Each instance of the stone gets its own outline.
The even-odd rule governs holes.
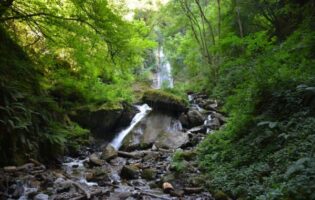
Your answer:
[[[64,180],[66,179],[61,178],[57,178],[54,182],[54,187],[57,191],[58,193],[62,193],[68,191],[69,191],[72,186],[72,184],[68,181]]]
[[[179,121],[181,122],[182,126],[186,128],[187,127],[189,127],[189,120],[187,114],[183,113],[179,116]]]
[[[121,178],[129,180],[133,179],[137,179],[139,176],[139,169],[135,166],[129,165],[125,165],[122,169],[120,174]]]
[[[70,113],[70,118],[84,128],[89,129],[95,135],[103,138],[104,139],[112,139],[113,135],[111,134],[105,134],[111,132],[118,128],[126,126],[130,123],[133,117],[138,111],[132,106],[128,104],[114,103],[116,104],[110,103],[105,103],[101,105],[91,105],[83,107],[77,110]]]
[[[174,188],[171,183],[167,182],[164,182],[162,186],[163,190],[165,193],[169,193],[170,191],[174,191]]]
[[[183,132],[179,131],[175,131],[169,132],[166,131],[166,132],[161,133],[156,140],[155,145],[160,149],[176,149],[181,147],[188,143],[189,141],[188,133]]]
[[[156,170],[151,168],[148,168],[143,170],[141,175],[143,179],[150,180],[154,180],[157,174]]]
[[[105,181],[110,180],[110,179],[108,175],[108,173],[106,169],[102,167],[94,167],[90,173],[92,173],[87,175],[91,177],[88,177],[87,176],[87,181],[88,179],[89,178],[89,181],[97,181],[95,182],[101,181]]]
[[[104,164],[104,161],[98,158],[100,157],[96,156],[98,155],[94,153],[95,154],[91,154],[89,157],[90,164],[91,162],[92,164],[100,166]]]
[[[84,175],[87,181],[92,181],[94,177],[94,174],[91,172],[85,172],[85,174]]]
[[[108,161],[116,157],[117,157],[118,154],[115,148],[110,144],[109,143],[103,151],[101,155],[101,159]]]
[[[213,112],[212,115],[213,117],[218,119],[219,120],[221,124],[228,122],[227,121],[226,117],[225,117],[221,114],[217,112]]]
[[[185,194],[189,194],[200,193],[204,190],[203,189],[202,187],[188,187],[184,188],[184,190]]]
[[[45,194],[41,193],[37,194],[34,198],[34,200],[48,200],[49,198],[49,196]]]
[[[214,193],[214,198],[217,200],[229,200],[230,199],[227,194],[226,194],[222,191],[218,191]]]
[[[3,168],[5,172],[13,172],[17,171],[17,167],[15,166],[7,166]]]
[[[199,111],[195,110],[190,110],[187,114],[189,122],[190,127],[193,127],[198,126],[203,124],[205,119],[204,118],[203,116]]]
[[[194,127],[188,130],[187,132],[192,133],[206,133],[207,129],[207,127],[203,125],[195,127]]]

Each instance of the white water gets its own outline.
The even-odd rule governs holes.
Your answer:
[[[171,66],[169,62],[165,56],[164,52],[162,47],[160,48],[159,48],[156,54],[157,58],[158,61],[157,66],[156,80],[154,80],[154,88],[159,89],[162,87],[173,88],[173,80],[171,72]]]
[[[115,137],[111,143],[112,146],[117,150],[119,149],[122,144],[123,139],[127,136],[130,131],[134,128],[136,124],[140,122],[152,109],[146,104],[144,104],[140,106],[136,106],[139,110],[140,112],[136,114],[132,120],[131,124],[127,128],[123,130]]]

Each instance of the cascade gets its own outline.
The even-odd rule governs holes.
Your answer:
[[[171,72],[171,66],[164,53],[163,48],[164,47],[160,47],[156,53],[157,61],[158,59],[157,66],[157,71],[155,75],[155,79],[153,85],[154,88],[159,89],[162,87],[173,88],[173,80]]]

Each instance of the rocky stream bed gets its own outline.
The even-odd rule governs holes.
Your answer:
[[[196,159],[195,147],[208,134],[222,126],[226,120],[224,116],[217,111],[217,102],[209,99],[205,94],[190,94],[189,98],[190,104],[189,109],[177,117],[167,117],[163,114],[157,113],[151,113],[132,127],[118,151],[109,143],[97,146],[83,148],[77,158],[65,157],[59,168],[45,165],[33,159],[21,166],[7,166],[0,170],[0,199],[41,200],[53,199],[57,200],[66,199],[78,200],[83,199],[111,199],[115,200],[126,199],[130,200],[137,199],[160,199],[164,200],[179,199],[214,199],[210,193],[205,190]],[[175,151],[180,151],[184,159],[182,163],[186,169],[179,171],[172,161]],[[151,131],[154,126],[159,127],[158,131]],[[172,124],[167,127],[162,124]],[[162,135],[153,137],[158,133]],[[146,135],[146,131],[152,135]]]

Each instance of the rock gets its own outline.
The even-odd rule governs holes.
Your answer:
[[[157,151],[158,149],[153,143],[151,150],[152,148],[152,151]]]
[[[9,191],[12,195],[12,197],[17,198],[21,196],[22,196],[25,191],[23,184],[19,181],[17,181],[16,184],[11,185],[9,189]]]
[[[174,182],[172,181],[176,180],[176,178],[173,173],[169,173],[171,174],[167,174],[162,177],[162,181],[165,182]]]
[[[212,120],[208,121],[207,122],[205,126],[213,130],[218,130],[219,129],[221,125],[219,119],[217,118],[213,118]]]
[[[154,180],[157,174],[156,170],[151,168],[147,168],[149,169],[145,169],[142,171],[142,175],[141,175],[143,179],[150,180]]]
[[[178,131],[175,131],[171,132],[164,132],[160,134],[156,140],[155,145],[160,149],[176,149],[184,145],[189,142],[188,134],[183,132]]]
[[[15,166],[7,166],[3,168],[5,172],[16,172],[17,171],[17,167]]]
[[[189,127],[189,121],[188,116],[184,113],[182,113],[179,118],[180,122],[181,122],[182,126],[186,128]]]
[[[29,171],[33,169],[34,168],[34,164],[32,163],[27,163],[18,167],[17,168],[18,171],[23,170]]]
[[[217,112],[213,112],[212,115],[213,117],[218,119],[219,120],[221,124],[228,122],[227,121],[226,117],[225,117],[221,114]]]
[[[94,177],[94,174],[91,172],[85,172],[85,174],[84,175],[87,181],[92,181]]]
[[[120,174],[121,178],[129,180],[132,179],[137,179],[139,176],[139,171],[137,167],[130,165],[125,165],[122,169]]]
[[[115,130],[115,129],[129,125],[134,115],[138,112],[137,109],[130,105],[125,103],[105,103],[101,105],[90,105],[79,109],[75,111],[70,114],[70,118],[84,128],[92,130],[91,132],[100,137],[110,140],[113,138],[113,134],[105,134]]]
[[[134,127],[134,128],[125,138],[122,145],[121,150],[126,151],[130,151],[138,149],[144,149],[144,147],[150,147],[155,143],[155,147],[165,146],[168,148],[177,148],[184,143],[186,138],[186,134],[180,131],[179,121],[175,118],[167,114],[154,111],[150,113]],[[160,146],[157,145],[159,142]],[[176,142],[176,137],[178,139]]]
[[[115,148],[110,144],[109,143],[103,151],[101,155],[101,159],[108,161],[116,157],[117,157],[118,154]]]
[[[187,113],[187,114],[189,122],[189,126],[192,127],[198,126],[203,124],[205,119],[204,118],[200,112],[196,110],[192,110]]]
[[[188,187],[184,188],[185,195],[186,194],[200,193],[204,190],[203,189],[202,187]]]
[[[162,186],[164,192],[166,193],[170,193],[170,191],[174,191],[174,188],[171,183],[167,182],[164,182]]]
[[[221,191],[218,191],[214,193],[214,196],[215,200],[229,200],[230,199],[228,195]]]
[[[96,156],[98,155],[94,153],[95,154],[91,154],[89,157],[90,164],[91,162],[92,164],[100,166],[104,164],[104,161],[98,158],[100,157]]]
[[[110,180],[109,175],[108,177],[108,173],[106,169],[102,167],[96,167],[92,169],[93,170],[89,172],[92,173],[87,175],[91,177],[89,177],[87,177],[87,181],[88,179],[89,178],[89,181],[93,181],[97,182],[102,181],[106,181]]]
[[[150,106],[157,110],[166,112],[170,114],[179,114],[187,110],[186,105],[187,107],[187,102],[186,102],[182,99],[170,93],[165,92],[158,90],[150,90],[145,92],[142,98],[143,102],[147,103]]]
[[[188,130],[187,132],[192,133],[206,133],[207,131],[207,127],[205,125],[201,125],[201,126],[194,127]]]
[[[49,196],[45,194],[41,193],[37,194],[34,198],[34,200],[48,200],[49,198]]]
[[[69,191],[72,186],[72,184],[68,181],[64,180],[66,179],[61,178],[57,178],[54,182],[54,187],[58,193],[61,193]]]

